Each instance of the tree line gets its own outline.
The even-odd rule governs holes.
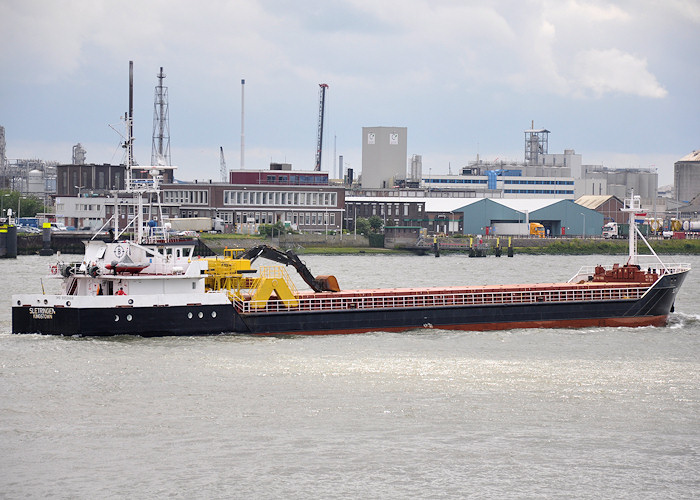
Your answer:
[[[13,216],[26,217],[34,217],[39,213],[45,213],[47,209],[39,198],[33,195],[24,195],[17,191],[13,191],[5,189],[0,189],[0,217],[6,217],[8,209],[12,209]],[[17,214],[18,205],[21,213]]]

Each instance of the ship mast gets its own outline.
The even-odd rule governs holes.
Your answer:
[[[141,166],[137,169],[148,173],[149,179],[134,178],[133,141],[133,61],[129,61],[129,112],[125,114],[125,123],[127,136],[124,142],[124,147],[126,151],[125,179],[124,192],[132,194],[137,202],[133,220],[126,225],[122,232],[133,224],[136,235],[134,239],[138,243],[144,243],[146,235],[152,236],[155,229],[149,225],[147,233],[143,218],[144,212],[143,194],[148,193],[151,200],[151,194],[155,194],[155,199],[161,224],[163,219],[160,196],[160,182],[163,178],[162,171],[168,169],[175,169],[176,167],[169,165]],[[114,207],[114,233],[116,238],[120,235],[119,228],[119,198],[117,190],[115,194]],[[168,241],[168,234],[163,225],[159,228],[163,233],[163,239]],[[153,216],[149,210],[149,217]]]
[[[629,228],[629,251],[628,264],[633,265],[639,265],[638,245],[638,237],[644,242],[651,253],[658,261],[667,272],[668,268],[658,256],[644,236],[638,228],[636,222],[636,216],[642,217],[646,215],[643,211],[641,204],[641,197],[638,195],[634,196],[634,189],[631,190],[630,198],[625,200],[624,207],[620,210],[629,214],[628,218]]]
[[[620,210],[628,213],[629,236],[628,237],[628,264],[634,265],[638,265],[637,236],[636,215],[641,209],[641,198],[639,195],[635,196],[632,188],[630,195],[630,199],[625,200],[625,206]]]

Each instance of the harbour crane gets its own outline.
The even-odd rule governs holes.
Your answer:
[[[227,175],[228,174],[225,160],[223,147],[220,147],[220,174],[221,182],[228,182]]]
[[[323,132],[324,121],[325,99],[325,93],[328,85],[324,83],[319,84],[320,89],[319,102],[319,120],[318,124],[317,147],[315,169],[315,171],[321,171],[322,148]]]

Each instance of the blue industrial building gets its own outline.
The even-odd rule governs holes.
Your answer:
[[[603,214],[577,204],[570,200],[544,199],[499,199],[483,198],[467,204],[452,211],[463,213],[463,234],[487,234],[487,227],[492,227],[494,223],[515,223],[536,222],[544,225],[546,235],[558,236],[563,234],[568,235],[580,235],[596,236],[600,235],[604,220]]]

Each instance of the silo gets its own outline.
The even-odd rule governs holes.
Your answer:
[[[37,169],[33,169],[28,174],[27,193],[31,194],[40,195],[44,193],[45,185],[43,177],[43,172]]]
[[[700,150],[696,150],[677,161],[674,165],[674,179],[676,198],[680,201],[690,201],[700,193]]]
[[[636,174],[638,181],[638,189],[634,192],[639,194],[642,198],[649,199],[653,199],[655,196],[651,187],[650,189],[650,178],[651,176],[643,172]]]

